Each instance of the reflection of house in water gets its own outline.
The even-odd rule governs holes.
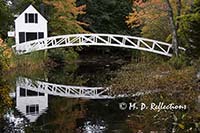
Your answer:
[[[27,89],[22,86],[17,85],[16,90],[16,106],[17,110],[21,112],[24,116],[30,120],[30,122],[35,122],[39,116],[43,113],[44,113],[48,106],[48,94],[37,92],[39,91],[35,91],[29,90]]]
[[[43,113],[44,113],[48,106],[48,95],[60,96],[64,97],[77,98],[98,99],[107,99],[114,98],[105,93],[109,92],[108,91],[108,88],[98,87],[89,87],[75,86],[71,86],[61,85],[44,82],[38,81],[34,81],[30,79],[19,77],[16,83],[16,107],[24,116],[30,120],[30,122],[35,122],[39,116]]]
[[[21,112],[24,116],[30,120],[30,122],[35,122],[39,116],[43,113],[44,113],[48,106],[48,95],[60,96],[64,97],[75,98],[96,99],[113,99],[113,97],[108,94],[110,88],[98,87],[71,86],[55,84],[44,82],[39,81],[35,81],[25,78],[21,77],[17,79],[16,84],[16,106],[17,110]]]

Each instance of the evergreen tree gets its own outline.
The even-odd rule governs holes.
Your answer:
[[[11,9],[14,14],[20,14],[31,4],[38,9],[40,9],[41,3],[42,5],[42,0],[12,0],[12,4]]]
[[[129,29],[126,23],[125,22],[126,17],[132,10],[132,1],[128,0],[77,0],[77,4],[83,5],[81,4],[86,4],[86,14],[80,15],[78,19],[88,24],[88,26],[83,28],[93,33],[107,33],[118,34],[122,34],[129,35],[127,34],[134,35],[138,35],[139,32],[137,28],[133,29]]]
[[[78,20],[83,22],[87,24],[82,26],[84,29],[92,33],[98,33],[115,34],[130,35],[135,36],[139,36],[140,32],[140,28],[129,28],[125,21],[127,17],[132,10],[132,1],[130,0],[77,0],[77,5],[86,5],[85,14],[82,14],[78,16]],[[107,56],[107,59],[108,58],[114,55],[115,57],[118,56],[123,55],[121,56],[129,58],[131,55],[131,50],[119,48],[109,47],[90,47],[82,50],[83,54],[85,53],[95,55],[100,54],[100,56]]]
[[[4,39],[7,37],[7,33],[10,27],[10,26],[13,22],[13,18],[11,12],[7,3],[5,2],[7,1],[1,0],[0,1],[0,37]]]
[[[187,43],[187,55],[190,56],[195,57],[199,57],[200,53],[200,36],[199,38],[200,32],[200,0],[195,0],[190,13],[181,17],[181,29],[182,41],[185,43]]]

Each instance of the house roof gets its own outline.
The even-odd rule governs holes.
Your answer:
[[[44,21],[47,21],[45,17],[40,14],[40,12],[35,9],[33,5],[29,5],[16,19],[14,20],[16,21],[21,17],[23,16],[21,15],[29,11],[30,10],[31,10],[36,13],[37,13],[42,17]]]

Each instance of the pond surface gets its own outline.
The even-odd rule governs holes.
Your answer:
[[[131,97],[115,96],[111,95],[109,86],[109,82],[116,74],[122,65],[117,63],[93,63],[83,63],[67,65],[64,67],[60,67],[54,68],[45,72],[39,76],[31,76],[27,77],[23,75],[16,76],[14,81],[13,90],[10,94],[14,102],[14,106],[7,111],[4,115],[1,132],[31,132],[40,132],[51,133],[58,132],[69,133],[73,132],[82,133],[101,133],[105,132],[124,133],[159,133],[182,132],[199,132],[198,124],[200,121],[200,95],[199,90],[188,90],[190,91],[180,90],[172,91],[168,92],[160,90],[156,90],[153,92],[136,92],[136,94]],[[168,107],[164,107],[165,104]]]

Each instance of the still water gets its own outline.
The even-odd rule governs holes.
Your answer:
[[[117,95],[113,95],[109,82],[116,74],[122,65],[114,63],[79,63],[51,69],[39,75],[35,74],[33,76],[19,75],[14,78],[13,90],[9,93],[15,104],[4,114],[1,132],[11,133],[17,132],[21,133],[22,132],[35,133],[39,132],[52,133],[69,133],[73,132],[82,133],[101,133],[105,132],[124,133],[159,133],[182,132],[199,132],[200,112],[200,95],[199,90],[179,90],[167,92],[161,90],[157,90],[150,92],[136,92],[130,97],[126,97],[126,94]],[[154,108],[158,108],[155,111]]]

